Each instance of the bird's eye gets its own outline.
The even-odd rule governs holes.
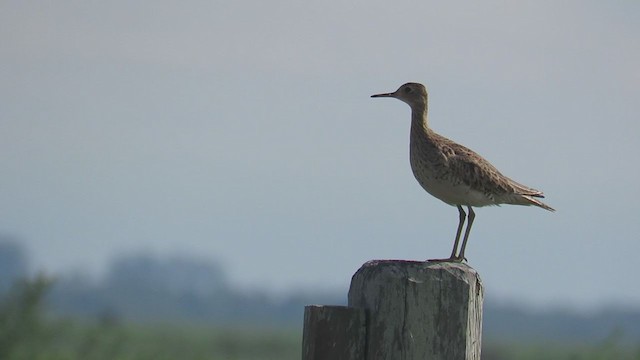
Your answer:
[[[410,87],[406,87],[405,89],[404,87],[404,93],[408,94],[412,92],[412,89]]]

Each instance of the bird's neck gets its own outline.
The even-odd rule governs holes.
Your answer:
[[[427,106],[416,106],[412,108],[412,128],[426,132],[429,130],[428,123],[427,110]]]

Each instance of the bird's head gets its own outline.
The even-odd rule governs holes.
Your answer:
[[[373,95],[370,97],[390,97],[395,98],[402,101],[406,103],[413,109],[422,107],[426,109],[427,105],[428,96],[427,91],[424,85],[417,83],[407,83],[399,87],[395,92],[389,93],[385,93]]]

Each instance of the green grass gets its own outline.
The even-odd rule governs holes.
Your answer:
[[[80,359],[84,360],[165,359],[277,360],[299,359],[301,355],[301,330],[241,328],[169,324],[132,324],[119,322],[116,318],[108,316],[96,321],[54,319],[45,315],[43,308],[44,296],[51,282],[42,276],[35,279],[18,282],[11,291],[0,298],[0,360],[24,359],[69,360]]]
[[[640,346],[622,345],[612,339],[606,339],[605,341],[593,344],[564,344],[544,342],[526,343],[507,343],[509,344],[492,343],[484,344],[482,358],[486,360],[508,360],[512,359],[523,360],[640,360]]]
[[[90,322],[74,320],[49,320],[48,325],[18,341],[12,346],[12,350],[1,359],[93,360],[176,359],[266,360],[277,360],[300,359],[301,349],[301,331],[280,329],[281,330],[246,328],[223,328],[189,325],[163,324],[121,324],[105,322]]]
[[[43,349],[43,353],[50,359],[178,359],[273,360],[299,359],[301,352],[301,337],[298,331],[290,330],[266,330],[239,328],[220,328],[185,325],[158,324],[152,325],[82,324],[75,322],[69,322],[57,328],[56,333],[51,339],[48,349]]]

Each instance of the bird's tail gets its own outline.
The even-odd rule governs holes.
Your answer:
[[[554,212],[555,212],[555,209],[551,207],[539,200],[530,195],[521,195],[521,199],[525,200],[519,204],[526,205],[534,205],[549,211]],[[536,197],[544,197],[541,193],[536,195],[534,196]]]

